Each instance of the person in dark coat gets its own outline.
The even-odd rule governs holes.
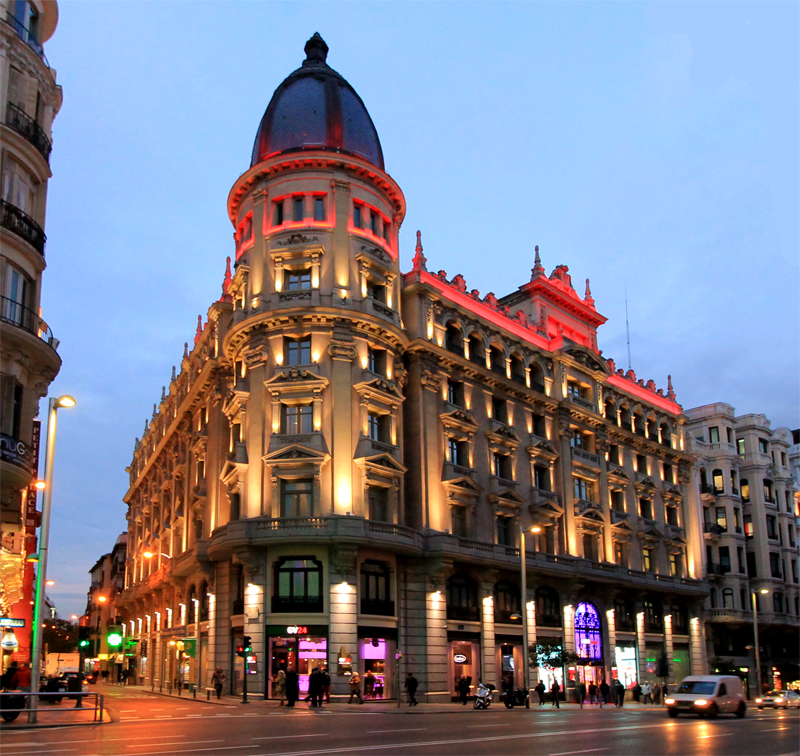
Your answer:
[[[330,694],[331,678],[326,667],[321,672],[322,692],[323,700],[329,703],[330,701]]]
[[[2,685],[3,689],[7,690],[12,689],[11,683],[15,676],[17,672],[18,668],[18,662],[13,660],[3,675],[2,680]]]
[[[596,685],[594,682],[590,682],[588,689],[589,701],[590,704],[597,704],[597,696],[598,690]]]
[[[315,667],[312,672],[309,678],[309,695],[311,703],[311,707],[321,707],[322,703],[322,675],[318,667]]]
[[[619,680],[617,679],[614,684],[615,704],[618,708],[622,708],[624,705],[625,688]]]
[[[299,697],[299,675],[292,667],[286,671],[286,689],[287,707],[294,707],[295,703]]]
[[[586,699],[586,686],[584,682],[580,681],[576,684],[576,696],[581,708],[583,708],[584,702]]]
[[[609,703],[610,688],[607,682],[603,679],[599,687],[602,703],[607,704]]]
[[[469,682],[466,676],[462,675],[457,684],[457,689],[459,693],[460,699],[463,705],[467,705],[467,699],[469,692]]]
[[[416,706],[418,702],[415,697],[418,686],[418,680],[409,672],[405,681],[404,685],[407,691],[409,700],[409,706]]]
[[[540,706],[545,704],[546,691],[546,687],[543,681],[541,679],[534,689],[537,693],[539,698],[539,704]]]
[[[554,678],[550,689],[551,699],[552,705],[556,707],[556,708],[560,708],[559,698],[560,686],[556,679]]]
[[[634,702],[639,703],[642,692],[642,688],[637,681],[632,690],[632,694]]]

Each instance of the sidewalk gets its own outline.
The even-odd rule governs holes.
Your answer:
[[[426,703],[421,701],[418,706],[411,707],[404,701],[399,708],[396,700],[378,701],[370,700],[361,705],[335,701],[323,705],[322,709],[340,712],[387,713],[417,714],[428,713],[459,713],[470,712],[474,710],[471,699],[466,706],[458,702]],[[261,694],[248,694],[248,704],[243,704],[240,696],[223,695],[219,701],[212,695],[210,700],[206,700],[205,691],[195,699],[185,691],[180,697],[176,693],[154,690],[146,686],[127,685],[128,690],[188,701],[193,701],[208,705],[282,711],[289,713],[293,710],[288,707],[280,707],[276,700],[265,700]],[[547,712],[556,711],[581,711],[579,704],[562,702],[559,710],[547,703],[541,706],[533,702],[529,711]],[[646,705],[632,702],[625,702],[623,710],[664,710],[663,706]],[[503,703],[496,694],[491,709],[506,710]],[[303,711],[311,708],[309,704],[301,700],[296,703],[294,710]],[[600,710],[598,705],[584,704],[584,710]],[[617,710],[613,704],[603,705],[603,710]]]

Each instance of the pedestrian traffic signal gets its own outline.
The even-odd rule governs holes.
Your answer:
[[[85,626],[81,626],[78,628],[79,632],[78,645],[80,649],[88,648],[90,644],[90,636],[91,628]]]
[[[106,639],[107,645],[111,648],[117,648],[123,644],[123,628],[119,625],[109,625],[107,629],[107,634]]]

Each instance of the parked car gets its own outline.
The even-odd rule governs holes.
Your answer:
[[[698,675],[685,678],[673,695],[667,697],[664,702],[667,708],[668,716],[675,719],[680,713],[692,713],[703,717],[714,718],[721,713],[730,713],[740,718],[744,717],[746,713],[745,695],[741,679],[734,676],[708,675]]]
[[[793,690],[774,690],[754,700],[759,710],[761,710],[766,707],[775,709],[779,708],[786,709],[791,707],[800,708],[800,693]]]

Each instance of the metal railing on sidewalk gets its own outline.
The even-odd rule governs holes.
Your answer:
[[[91,722],[81,722],[85,724],[89,723],[98,724],[103,723],[104,711],[104,695],[100,693],[88,692],[63,692],[33,693],[21,691],[11,691],[9,692],[0,692],[0,716],[2,720],[0,727],[6,727],[24,713],[28,713],[28,724],[42,724],[36,720],[39,713],[51,714],[72,712],[93,713]],[[74,706],[68,707],[48,706],[42,708],[41,703],[49,700],[56,704],[60,703],[62,699],[72,700],[76,702]],[[91,698],[94,706],[84,706],[86,698]]]

